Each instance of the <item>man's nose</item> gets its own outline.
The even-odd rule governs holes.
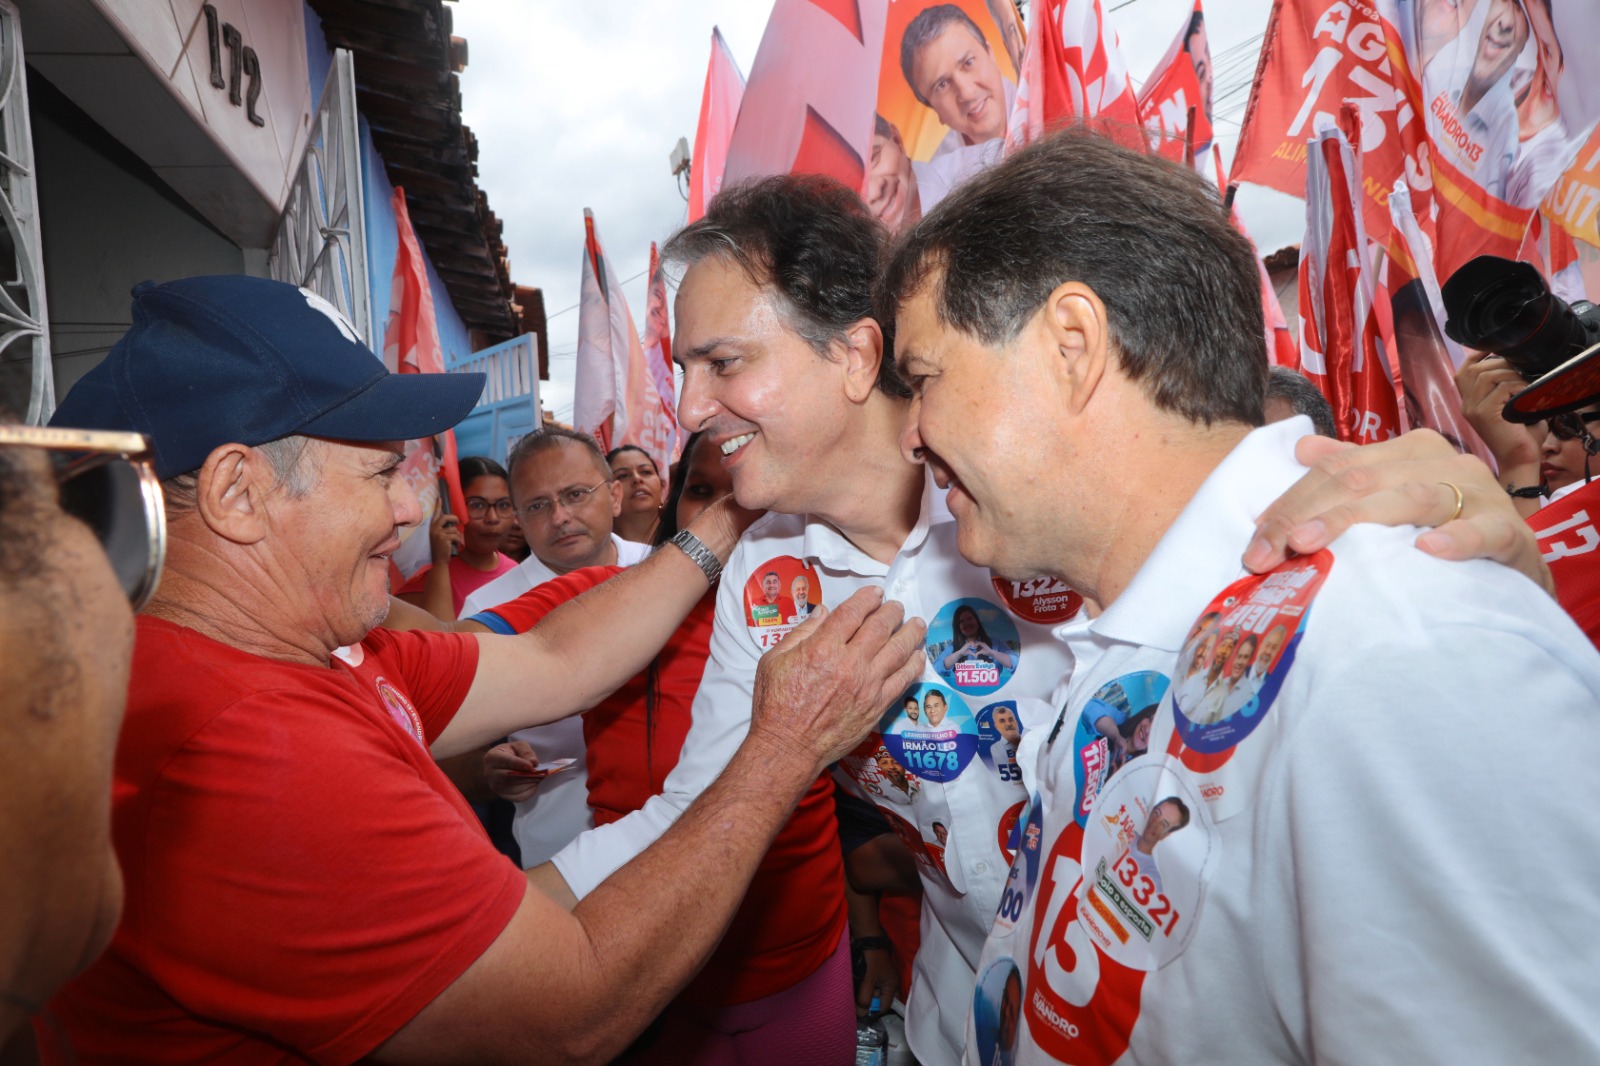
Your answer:
[[[680,424],[693,433],[702,429],[716,411],[716,405],[709,394],[709,388],[704,369],[697,365],[691,365],[686,369],[680,395],[678,413]]]
[[[900,437],[900,447],[903,457],[910,462],[919,463],[923,461],[924,447],[919,428],[920,398],[914,396],[906,414],[906,418]]]

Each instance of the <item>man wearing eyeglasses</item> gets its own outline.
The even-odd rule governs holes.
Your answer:
[[[514,569],[479,588],[466,599],[461,615],[464,619],[499,606],[556,577],[587,566],[631,566],[649,556],[649,545],[625,540],[613,532],[614,521],[621,512],[623,487],[613,476],[597,443],[587,433],[551,426],[526,434],[512,449],[507,460],[513,503],[532,554]],[[532,796],[516,804],[513,828],[524,867],[546,862],[593,823],[584,773],[580,770],[556,775],[544,781]],[[586,755],[580,719],[574,716],[512,733],[511,740],[528,743],[542,764],[571,757],[582,768]]]
[[[869,596],[841,605],[768,658],[748,742],[680,828],[569,913],[498,855],[433,759],[474,749],[513,728],[583,709],[641,669],[704,592],[749,516],[726,504],[706,510],[672,548],[559,610],[524,637],[384,631],[388,560],[421,507],[398,471],[405,439],[439,433],[461,418],[481,394],[482,375],[389,375],[339,313],[313,293],[263,279],[211,276],[136,288],[132,329],[62,402],[58,422],[147,433],[165,490],[169,537],[165,579],[138,620],[125,727],[115,758],[111,834],[125,878],[126,916],[103,957],[57,994],[36,1030],[44,1062],[606,1062],[625,1047],[706,959],[773,836],[822,768],[861,739],[881,702],[902,690],[915,668],[922,627]],[[62,601],[84,640],[52,669],[55,686],[126,654],[126,615],[103,636],[81,614],[98,611],[102,597]]]

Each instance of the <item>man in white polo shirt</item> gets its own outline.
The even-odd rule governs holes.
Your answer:
[[[1058,576],[1083,593],[1084,613],[1057,631],[1076,660],[1056,696],[1060,725],[1025,731],[1018,760],[1035,795],[1010,887],[983,953],[965,1055],[970,1063],[1276,1062],[1591,1062],[1600,1060],[1600,971],[1572,933],[1600,922],[1591,858],[1600,848],[1600,775],[1600,656],[1544,590],[1503,566],[1441,563],[1415,528],[1356,527],[1316,543],[1259,576],[1240,566],[1263,507],[1305,472],[1295,453],[1313,427],[1305,417],[1261,426],[1266,367],[1256,263],[1210,188],[1190,170],[1074,129],[1028,147],[960,190],[910,232],[884,272],[885,305],[895,307],[897,363],[919,390],[906,446],[921,449],[948,496],[964,555],[1013,574]],[[1148,752],[1085,785],[1081,714],[1093,701],[1116,702],[1168,682],[1201,632],[1211,619],[1214,661],[1283,626],[1288,635],[1250,708],[1213,718],[1183,690],[1160,699]],[[1451,476],[1419,493],[1440,521],[1455,517],[1463,498]],[[1022,1025],[1003,1031],[1001,993],[1020,981]],[[1229,685],[1234,671],[1210,669],[1212,685]],[[1506,724],[1511,707],[1538,728]]]
[[[878,731],[840,763],[845,786],[879,805],[915,858],[924,895],[921,941],[907,1007],[908,1043],[924,1063],[958,1059],[980,949],[1004,891],[1027,794],[1011,763],[991,757],[1008,710],[1016,717],[1023,739],[1055,718],[1043,701],[1072,663],[1051,630],[1073,618],[1080,601],[1057,580],[1010,581],[962,560],[944,492],[899,447],[910,406],[908,389],[885,356],[885,336],[870,302],[883,236],[853,191],[815,178],[779,177],[723,191],[700,220],[667,242],[663,258],[687,267],[678,294],[675,354],[685,369],[679,421],[719,442],[740,504],[772,512],[752,526],[731,556],[720,586],[710,662],[694,705],[694,723],[664,793],[624,819],[582,835],[554,858],[555,890],[585,895],[614,868],[650,844],[724,764],[744,734],[756,665],[791,627],[772,624],[765,586],[776,573],[780,590],[804,575],[812,596],[831,608],[861,586],[874,585],[928,623],[928,649],[954,641],[958,615],[975,612],[979,627],[1014,659],[1010,672],[940,674],[931,655],[921,680],[907,692],[923,708],[919,719],[907,713],[905,697],[886,708]],[[929,693],[942,697],[946,713],[934,723],[926,708]]]
[[[508,455],[507,470],[518,520],[531,550],[529,557],[512,570],[475,591],[463,602],[462,619],[496,607],[555,577],[590,565],[633,565],[648,555],[650,546],[621,539],[613,531],[613,522],[621,508],[621,487],[615,480],[596,442],[588,434],[558,427],[544,427],[521,438]],[[577,760],[573,770],[546,779],[532,797],[517,804],[513,827],[524,867],[543,863],[593,823],[583,767],[585,751],[580,717],[572,716],[552,723],[515,732],[511,739],[528,741],[542,763],[568,758]]]

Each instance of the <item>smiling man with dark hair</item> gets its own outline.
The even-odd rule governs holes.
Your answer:
[[[1542,1061],[1591,1061],[1600,1055],[1600,973],[1569,936],[1600,921],[1600,904],[1588,887],[1600,825],[1569,817],[1600,805],[1590,754],[1600,748],[1600,656],[1542,589],[1512,571],[1481,562],[1450,565],[1416,548],[1416,529],[1341,525],[1264,575],[1246,575],[1240,562],[1271,499],[1305,473],[1295,449],[1312,428],[1305,418],[1261,426],[1266,364],[1255,262],[1211,188],[1189,170],[1074,129],[1036,143],[955,192],[908,234],[885,271],[883,307],[895,313],[896,356],[916,395],[904,447],[924,456],[947,493],[966,558],[1017,578],[1060,578],[1084,595],[1086,611],[1055,631],[1075,661],[1052,701],[1069,722],[1115,684],[1165,682],[1147,753],[1108,774],[1095,738],[1054,731],[1020,755],[1042,831],[1041,849],[1013,865],[1014,906],[999,909],[979,969],[1017,965],[1025,983],[1017,1063],[1096,1062],[1265,1061],[1411,1061],[1509,1061],[1525,1057],[1532,1032]],[[1215,616],[1217,678],[1223,649],[1286,622],[1288,636],[1249,713],[1215,721],[1170,682],[1196,618]],[[1437,522],[1455,518],[1465,497],[1452,472],[1415,492]],[[1507,706],[1538,708],[1541,730],[1505,730]],[[1423,744],[1387,742],[1397,720]],[[1127,849],[1147,854],[1162,840],[1159,872]],[[1540,788],[1525,788],[1529,765],[1539,766]],[[1535,890],[1538,906],[1506,906]]]

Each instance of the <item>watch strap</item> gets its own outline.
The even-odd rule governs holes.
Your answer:
[[[720,577],[723,569],[722,563],[712,551],[696,536],[689,530],[685,529],[680,531],[667,542],[680,550],[701,568],[709,585],[714,586]]]

